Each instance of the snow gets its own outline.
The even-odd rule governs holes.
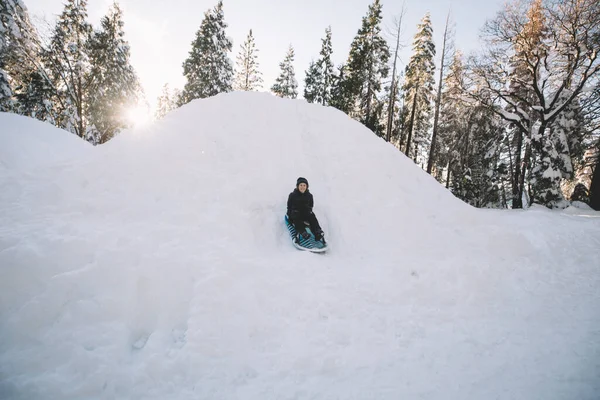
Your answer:
[[[563,212],[534,207],[528,210],[479,210],[462,203],[400,152],[339,111],[299,100],[281,99],[266,93],[237,92],[188,103],[150,127],[126,132],[104,145],[94,147],[62,130],[22,117],[0,113],[0,399],[235,399],[497,399],[594,400],[600,391],[600,327],[599,212],[571,207]],[[291,244],[283,220],[287,197],[299,175],[307,178],[315,200],[315,210],[332,248],[326,256],[297,251]]]

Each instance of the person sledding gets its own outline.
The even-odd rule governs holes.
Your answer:
[[[297,232],[296,241],[299,241],[300,236],[305,239],[309,239],[310,235],[306,230],[306,223],[308,223],[311,231],[315,235],[315,240],[325,243],[324,234],[313,211],[314,203],[313,197],[308,188],[309,187],[307,179],[300,177],[297,180],[296,187],[293,192],[289,194],[287,205],[287,213],[288,219],[292,224]]]

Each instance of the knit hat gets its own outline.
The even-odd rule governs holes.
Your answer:
[[[308,189],[308,182],[306,178],[300,177],[297,179],[296,187],[298,187],[300,183],[305,183],[307,186]]]

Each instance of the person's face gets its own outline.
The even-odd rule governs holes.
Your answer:
[[[300,183],[298,187],[300,192],[303,193],[306,191],[307,187],[308,186],[304,183]]]

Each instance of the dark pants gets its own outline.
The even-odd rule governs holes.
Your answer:
[[[322,230],[316,217],[314,213],[311,213],[307,215],[302,215],[293,219],[289,218],[295,228],[297,233],[300,234],[306,231],[305,221],[309,223],[310,228],[314,235]]]

